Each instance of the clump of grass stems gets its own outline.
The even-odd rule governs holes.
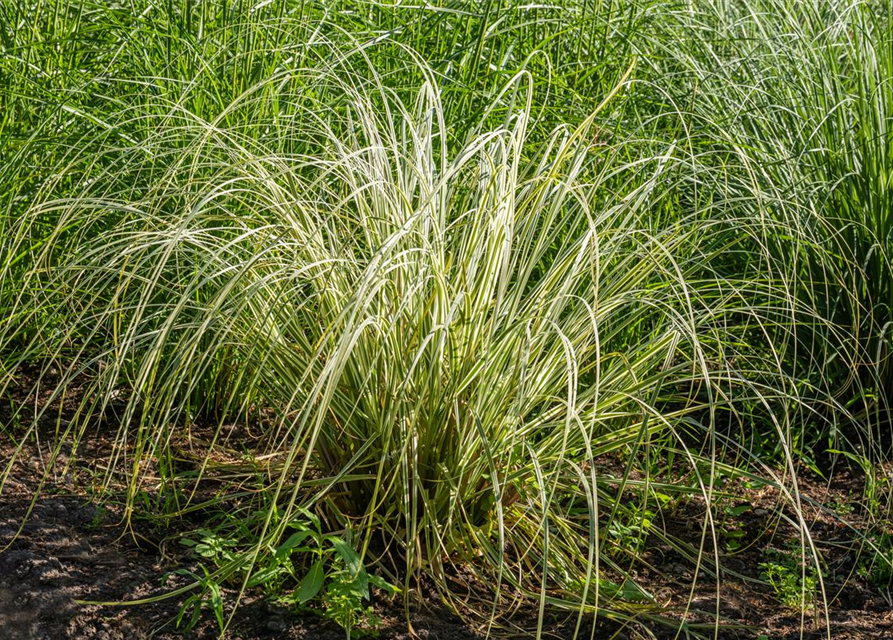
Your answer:
[[[412,103],[400,98],[368,65],[367,46],[340,56],[325,70],[286,71],[252,85],[211,122],[163,100],[147,113],[140,144],[89,149],[60,167],[56,180],[76,185],[60,199],[49,185],[13,225],[28,236],[41,219],[55,222],[36,248],[13,309],[39,329],[30,337],[7,333],[0,345],[21,341],[19,361],[66,362],[56,397],[74,380],[87,380],[79,407],[57,441],[81,442],[116,396],[126,398],[105,483],[123,478],[128,517],[150,482],[146,470],[171,457],[171,442],[197,415],[213,421],[214,431],[198,476],[236,423],[258,405],[270,410],[256,454],[277,460],[265,492],[276,509],[256,531],[257,550],[280,539],[299,508],[315,510],[356,535],[363,556],[374,556],[373,537],[380,536],[403,557],[407,590],[422,572],[432,579],[448,605],[490,627],[523,603],[538,608],[540,634],[546,606],[578,612],[577,626],[594,614],[623,621],[657,618],[663,607],[632,577],[637,555],[612,553],[612,524],[631,521],[646,535],[684,550],[697,567],[716,572],[720,552],[710,508],[717,495],[716,473],[758,473],[775,484],[801,514],[789,442],[804,411],[799,383],[785,372],[798,340],[791,318],[809,317],[784,285],[771,251],[752,254],[747,279],[722,273],[712,266],[745,247],[758,247],[772,221],[738,217],[725,201],[721,177],[683,145],[631,138],[595,145],[595,121],[624,85],[622,81],[580,125],[558,127],[540,144],[530,144],[534,85],[523,71],[507,84],[461,141],[451,138],[437,79],[418,61],[418,72],[425,80]],[[708,506],[699,547],[689,549],[666,533],[653,515],[670,495],[702,494]],[[783,477],[750,456],[729,425],[746,430],[755,419],[772,423],[786,465]],[[469,600],[453,592],[448,578],[454,565],[470,566],[483,587]],[[169,472],[150,490],[179,495],[182,479]],[[598,466],[614,454],[627,461],[619,475]],[[264,116],[247,131],[227,123],[243,121],[243,113]],[[688,471],[688,483],[665,463],[669,452]],[[246,558],[218,570],[221,578],[239,573]]]

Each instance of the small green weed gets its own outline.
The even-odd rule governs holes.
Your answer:
[[[343,627],[349,638],[360,637],[374,631],[380,622],[371,608],[363,606],[370,596],[370,584],[392,594],[400,590],[379,576],[368,573],[353,545],[350,529],[340,533],[323,533],[319,517],[305,509],[299,509],[299,517],[286,525],[287,536],[279,545],[262,547],[247,582],[247,588],[260,588],[268,598],[296,610],[313,608]],[[184,538],[180,541],[200,558],[210,561],[218,570],[228,565],[238,567],[234,573],[230,573],[227,582],[240,583],[250,569],[249,554],[253,551],[246,527],[234,532],[225,523],[216,529],[198,529],[191,538]],[[193,595],[184,603],[177,621],[178,628],[188,612],[192,612],[185,629],[192,629],[198,621],[203,608],[211,608],[222,628],[223,623],[220,584],[213,579],[214,574],[200,564],[204,577],[186,570],[174,572],[193,578],[200,586],[199,592]],[[311,607],[315,601],[319,607]]]
[[[893,578],[893,535],[886,533],[875,533],[868,536],[868,540],[871,544],[867,545],[858,562],[856,571],[858,576],[864,579],[873,586],[879,588],[889,587]]]
[[[778,600],[787,606],[796,609],[807,610],[813,607],[815,600],[815,595],[819,582],[819,572],[811,565],[803,567],[803,552],[799,545],[791,543],[785,551],[771,549],[767,550],[766,555],[769,561],[760,563],[761,577],[771,585]]]
[[[852,515],[855,511],[855,507],[852,500],[843,500],[838,498],[834,498],[829,502],[828,506],[838,517],[844,517]]]
[[[727,505],[722,507],[722,513],[724,517],[721,531],[727,552],[732,553],[740,550],[744,545],[745,540],[747,536],[747,531],[743,528],[738,520],[742,515],[752,510],[751,504],[742,504],[740,505]]]
[[[230,538],[226,538],[219,535],[214,531],[207,529],[199,529],[194,533],[198,534],[199,540],[185,538],[181,540],[181,544],[192,548],[195,554],[201,557],[215,561],[215,563],[220,564],[231,561],[235,559],[232,549],[238,545],[238,541]]]

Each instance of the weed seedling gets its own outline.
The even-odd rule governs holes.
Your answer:
[[[786,551],[771,549],[767,550],[766,554],[768,561],[760,563],[761,577],[770,584],[778,600],[787,606],[795,609],[806,610],[813,608],[815,600],[815,593],[819,583],[819,572],[811,565],[803,567],[803,551],[798,545],[791,543]]]

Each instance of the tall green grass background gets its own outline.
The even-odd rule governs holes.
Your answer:
[[[113,448],[99,482],[133,516],[173,517],[242,500],[237,478],[257,477],[267,514],[248,526],[254,551],[214,575],[247,583],[259,551],[282,540],[291,521],[311,509],[335,530],[348,531],[370,567],[399,556],[406,592],[424,574],[454,610],[492,631],[509,624],[517,606],[534,606],[541,630],[547,608],[621,621],[666,619],[664,607],[635,580],[645,538],[669,545],[717,580],[723,560],[713,511],[728,477],[769,483],[796,515],[808,562],[819,563],[801,507],[797,470],[854,458],[868,468],[889,454],[891,371],[891,125],[893,50],[890,3],[831,0],[482,2],[265,1],[7,1],[0,10],[0,393],[27,383],[75,406],[55,430],[54,452],[92,436],[114,408]],[[232,482],[208,504],[199,479],[176,472],[179,443],[195,428],[205,429],[197,478],[228,468]],[[708,505],[698,545],[679,540],[662,526],[661,512],[696,495]],[[50,404],[13,406],[18,443],[36,435]],[[471,600],[449,586],[456,566],[470,567],[479,582]],[[241,446],[254,467],[218,460]],[[257,437],[238,443],[244,423]]]

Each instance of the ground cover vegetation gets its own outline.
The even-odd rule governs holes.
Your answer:
[[[371,1],[5,0],[0,6],[0,420],[9,456],[0,462],[0,497],[36,447],[48,453],[35,473],[32,507],[65,473],[87,472],[90,492],[135,539],[176,539],[181,550],[168,590],[139,600],[180,599],[176,625],[186,633],[206,617],[226,636],[242,599],[258,592],[299,615],[318,610],[354,636],[375,632],[374,593],[407,609],[422,583],[478,633],[542,636],[557,615],[569,616],[568,634],[589,637],[600,622],[644,636],[720,637],[734,626],[720,608],[722,581],[742,576],[730,564],[757,544],[770,544],[751,577],[799,615],[800,627],[830,638],[837,586],[813,525],[819,513],[846,531],[855,559],[850,576],[890,593],[890,398],[893,393],[893,212],[893,16],[889,2],[753,0],[385,3]],[[668,605],[644,580],[656,547],[690,567],[690,582],[712,585],[713,602]],[[832,487],[847,473],[848,502],[818,501],[800,491],[806,476]],[[747,523],[757,494],[774,496],[770,520],[756,536]],[[694,508],[695,536],[681,536],[670,523]]]

